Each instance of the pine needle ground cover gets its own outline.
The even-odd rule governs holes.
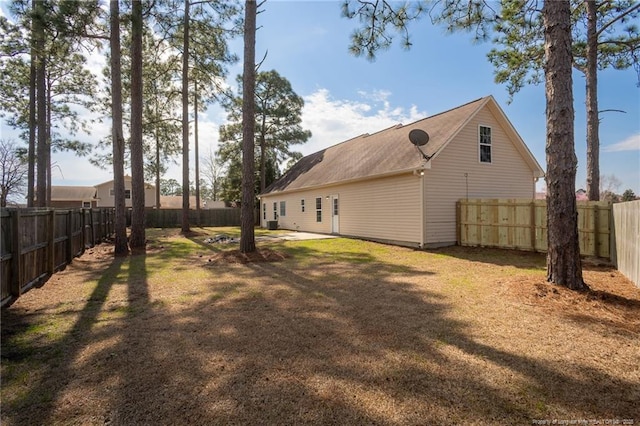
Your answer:
[[[597,421],[640,422],[640,290],[611,267],[585,265],[585,279],[593,290],[588,293],[575,293],[546,283],[543,254],[455,247],[427,252],[343,238],[305,241],[258,241],[259,252],[248,256],[237,252],[237,243],[207,243],[220,232],[237,237],[238,229],[208,229],[184,237],[173,230],[148,230],[148,251],[125,258],[114,258],[112,245],[96,246],[41,287],[30,291],[2,313],[1,379],[2,425],[35,424],[225,424],[541,424],[546,421]]]

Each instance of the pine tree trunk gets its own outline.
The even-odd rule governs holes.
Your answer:
[[[46,149],[45,153],[46,157],[46,206],[51,206],[52,167],[51,154],[51,140],[52,142],[51,133],[51,82],[48,75],[45,83],[46,93]]]
[[[45,48],[44,31],[44,5],[42,0],[36,0],[36,12],[34,16],[34,36],[36,49],[36,112],[37,134],[37,145],[36,150],[37,158],[36,175],[37,173],[36,194],[36,207],[46,207],[47,167],[47,161],[46,154],[47,150],[46,129],[46,65],[44,49]]]
[[[158,135],[158,129],[156,128],[154,129],[155,149],[155,183],[156,205],[156,209],[160,209],[161,205],[160,199],[161,193],[161,185],[160,162],[160,141]],[[158,95],[158,91],[157,82],[153,80],[154,90],[154,99],[155,115],[159,117]]]
[[[199,169],[199,151],[198,128],[198,93],[197,80],[194,80],[194,145],[195,177],[195,185],[196,217],[197,225],[200,226],[200,186],[199,182],[200,178]]]
[[[575,193],[575,180],[577,161],[574,149],[574,116],[572,86],[572,65],[570,5],[568,0],[546,0],[542,12],[544,22],[545,42],[546,128],[547,126],[546,148],[547,172],[546,176],[547,190],[548,245],[547,260],[547,280],[554,283],[576,290],[588,289],[582,278],[582,274],[577,225],[577,213]]]
[[[161,189],[160,162],[160,142],[157,133],[157,129],[155,133],[156,151],[155,155],[156,161],[155,180],[156,186],[155,190],[156,198],[156,209],[160,209],[161,205],[160,199],[161,193],[160,191]]]
[[[119,0],[110,0],[110,49],[111,87],[112,97],[111,102],[113,158],[115,218],[115,256],[127,255],[128,251],[126,228],[126,216],[124,174],[124,148],[123,125],[122,96],[121,69],[120,28]]]
[[[133,0],[132,5],[132,12],[131,16],[132,30],[131,61],[131,144],[130,148],[131,156],[132,186],[131,194],[132,198],[131,233],[129,245],[133,249],[144,249],[146,243],[145,230],[145,192],[143,146],[142,121],[143,97],[142,64],[142,34],[143,28],[142,5],[141,0]]]
[[[263,133],[260,136],[260,192],[262,193],[266,188],[266,166],[267,150],[265,137]],[[263,124],[260,129],[264,129],[264,116],[263,118]]]
[[[255,62],[256,22],[257,5],[255,0],[245,0],[244,42],[243,91],[243,156],[241,216],[241,228],[240,251],[244,253],[255,252],[256,248],[254,231],[255,221],[254,215],[255,183],[254,142],[255,132],[255,81],[256,77]]]
[[[28,154],[27,193],[27,207],[34,207],[34,200],[35,196],[34,192],[35,182],[36,124],[36,67],[37,57],[34,37],[32,37],[30,55],[30,76],[29,99],[29,137]],[[35,26],[35,20],[32,16],[31,25],[32,32],[34,32]],[[36,0],[32,0],[32,11],[36,10]]]
[[[189,0],[185,0],[183,45],[182,86],[182,135],[183,149],[182,153],[183,159],[183,180],[182,184],[183,188],[182,221],[182,233],[186,233],[190,231],[189,216],[189,130],[188,91],[189,75],[188,71],[189,61],[189,19]]]
[[[595,0],[586,0],[587,14],[587,50],[586,81],[587,138],[587,158],[586,162],[587,174],[587,195],[590,201],[599,201],[600,197],[599,184],[600,186],[599,159],[599,125],[598,106],[597,83],[598,42],[597,33],[597,5]]]

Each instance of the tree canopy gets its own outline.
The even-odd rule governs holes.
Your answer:
[[[291,159],[299,159],[301,154],[292,150],[293,146],[305,143],[311,136],[311,132],[302,128],[302,109],[304,105],[304,101],[293,89],[289,81],[274,70],[257,72],[255,94],[255,147],[256,167],[259,173],[259,181],[256,189],[261,192],[281,175],[280,165]],[[234,175],[233,168],[238,166],[241,152],[242,130],[242,77],[238,76],[238,94],[222,103],[228,114],[229,123],[220,127],[220,146],[218,152],[219,160],[228,165],[229,176]]]

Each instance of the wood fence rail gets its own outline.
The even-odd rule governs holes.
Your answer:
[[[543,252],[547,251],[547,221],[546,200],[504,199],[464,199],[457,202],[457,245],[508,248]],[[610,202],[577,202],[580,251],[582,255],[611,259],[612,236],[612,208]]]
[[[113,209],[73,209],[69,210],[44,208],[31,208],[27,209],[13,208],[0,210],[0,211],[0,305],[3,307],[12,303],[21,295],[33,287],[43,285],[53,273],[64,268],[73,258],[81,255],[86,248],[94,246],[114,234],[114,220],[115,214]]]

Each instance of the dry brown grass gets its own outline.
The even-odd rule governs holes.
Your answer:
[[[2,425],[31,424],[529,424],[536,420],[640,420],[640,290],[612,268],[585,265],[585,277],[593,292],[576,293],[545,283],[543,255],[457,247],[427,252],[344,239],[261,244],[259,253],[247,258],[228,247],[216,248],[202,243],[206,235],[194,235],[188,240],[168,232],[155,234],[146,254],[114,260],[110,245],[96,247],[40,288],[30,291],[2,314]]]

